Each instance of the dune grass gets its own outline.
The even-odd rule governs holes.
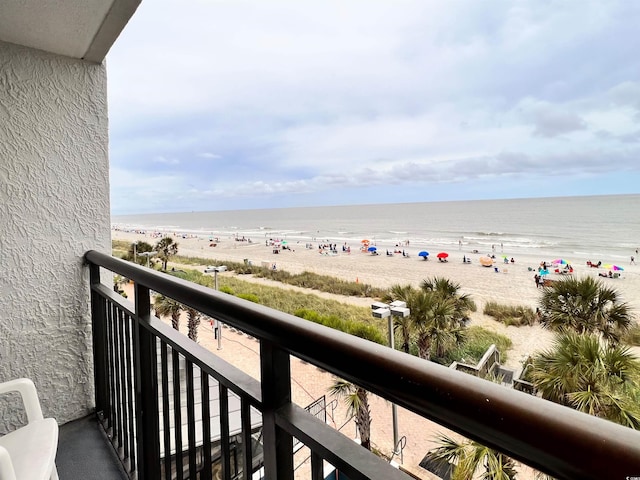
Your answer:
[[[496,302],[487,302],[483,310],[483,313],[508,326],[511,325],[518,326],[529,325],[535,325],[537,318],[533,308],[522,306],[512,306],[499,304]]]
[[[376,325],[378,327],[384,327],[384,321],[372,317],[369,308],[346,304],[335,300],[324,299],[313,294],[294,291],[289,289],[258,284],[229,276],[218,276],[219,290],[231,293],[236,296],[245,295],[251,295],[258,299],[258,303],[283,312],[294,314],[300,309],[312,310],[323,316],[335,316],[347,321],[360,322]]]
[[[627,345],[636,346],[640,346],[640,325],[634,323],[621,338],[621,342]]]
[[[286,284],[328,293],[359,297],[381,298],[386,293],[386,289],[374,287],[368,284],[342,280],[331,276],[318,274],[306,271],[298,274],[294,274],[284,270],[273,270],[257,265],[248,265],[243,262],[238,262],[198,257],[189,257],[177,255],[171,258],[171,263],[187,266],[226,265],[229,270],[241,274],[252,274],[258,277],[273,280]],[[123,253],[127,253],[128,242],[117,242],[124,243],[126,247]],[[118,245],[120,252],[123,247]]]

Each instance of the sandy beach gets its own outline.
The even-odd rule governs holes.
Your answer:
[[[309,271],[382,287],[398,284],[410,284],[417,287],[424,278],[437,276],[445,277],[460,284],[462,293],[470,294],[479,309],[472,317],[472,323],[506,335],[512,339],[513,347],[508,353],[507,366],[516,369],[527,355],[548,347],[553,335],[539,326],[527,327],[507,327],[482,314],[483,305],[488,301],[514,305],[537,306],[541,291],[534,282],[534,272],[542,261],[551,262],[556,258],[514,257],[514,264],[508,251],[501,251],[498,244],[496,251],[475,253],[462,249],[449,250],[448,262],[440,262],[435,258],[437,251],[432,252],[427,262],[418,257],[418,250],[410,247],[378,246],[379,256],[359,252],[360,245],[350,245],[352,253],[343,253],[339,244],[336,256],[320,254],[316,243],[311,250],[303,244],[291,242],[288,249],[276,254],[263,240],[252,243],[231,238],[220,238],[214,243],[208,239],[173,237],[179,243],[179,255],[209,258],[224,262],[249,260],[255,265],[276,264],[277,268],[295,273]],[[433,434],[446,430],[403,409],[399,409],[399,432],[408,439],[402,457],[394,459],[420,478],[436,478],[416,465],[433,445]],[[241,334],[225,329],[223,349],[217,351],[210,325],[201,325],[200,343],[258,379],[258,342]],[[325,394],[332,381],[331,376],[312,366],[294,359],[292,366],[294,400],[302,407]],[[372,396],[372,442],[382,451],[389,452],[392,448],[391,406],[385,400]],[[615,287],[637,316],[640,311],[640,265],[631,265],[628,260],[619,278],[602,278],[603,283]],[[608,273],[604,268],[593,268],[586,265],[586,259],[569,259],[574,269],[573,275],[598,277],[598,273]],[[145,241],[153,245],[158,239],[147,234],[112,230],[113,240]],[[344,408],[340,404],[329,423],[338,428],[345,420]],[[479,257],[492,252],[496,258],[494,266],[489,268],[479,265]],[[344,301],[369,306],[370,299],[344,299]],[[349,436],[354,436],[355,428],[352,423],[341,429]],[[404,250],[410,257],[404,257],[400,254],[386,255],[386,250]],[[548,279],[561,278],[551,266]],[[609,259],[590,259],[607,264]],[[463,256],[471,259],[471,263],[463,263]],[[527,472],[521,471],[522,479],[530,476]],[[507,257],[510,263],[504,263],[503,256]]]

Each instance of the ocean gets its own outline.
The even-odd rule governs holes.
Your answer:
[[[259,242],[269,238],[285,239],[291,242],[328,242],[358,247],[364,238],[383,248],[398,245],[407,246],[412,250],[476,250],[480,253],[507,252],[514,257],[519,254],[538,255],[542,258],[565,257],[573,261],[586,260],[627,263],[640,247],[640,195],[612,195],[521,199],[335,206],[130,215],[112,217],[112,229],[158,231],[181,235],[226,238],[237,236]]]

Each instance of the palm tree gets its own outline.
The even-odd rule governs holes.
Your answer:
[[[460,284],[453,282],[446,278],[442,277],[426,278],[420,285],[421,289],[428,292],[432,292],[442,297],[454,300],[455,308],[454,316],[456,321],[463,325],[469,321],[469,313],[476,310],[476,306],[469,294],[460,294],[459,291],[461,287]]]
[[[174,241],[171,237],[165,237],[156,243],[155,250],[158,252],[158,256],[161,260],[163,265],[162,269],[166,271],[168,262],[171,256],[176,255],[178,251],[178,243]]]
[[[408,353],[411,339],[415,336],[419,357],[430,360],[433,352],[438,359],[444,357],[449,350],[462,340],[464,332],[464,327],[471,311],[475,310],[475,304],[468,295],[459,294],[460,285],[445,278],[435,277],[423,281],[419,290],[415,289],[409,285],[393,285],[384,300],[401,300],[406,302],[411,312],[409,317],[402,318],[395,320],[395,328],[400,330],[403,340],[402,349]]]
[[[604,341],[596,334],[579,334],[575,332],[567,331],[556,338],[551,349],[533,357],[532,382],[544,398],[589,414],[607,419],[634,429],[640,429],[640,407],[638,403],[639,391],[636,381],[640,372],[640,360],[625,346],[612,344]]]
[[[172,321],[172,325],[174,329],[179,330],[180,317],[183,307],[179,302],[163,295],[158,295],[155,299],[154,304],[154,308],[158,316],[170,316]]]
[[[515,462],[509,457],[497,451],[470,440],[459,442],[445,435],[437,435],[437,441],[441,446],[428,452],[425,457],[426,461],[438,467],[444,468],[453,467],[451,480],[467,480],[476,477],[476,472],[481,472],[479,478],[490,480],[511,480],[516,478]]]
[[[631,327],[631,313],[628,304],[622,302],[616,290],[605,285],[591,277],[586,277],[581,279],[570,278],[554,282],[550,287],[545,287],[541,300],[541,316],[540,321],[543,326],[557,331],[570,330],[580,333],[596,333],[609,342],[618,343],[623,335]]]
[[[145,257],[138,254],[153,251],[153,246],[149,243],[142,241],[131,244],[127,253],[124,257],[125,260],[131,261],[136,263],[142,265],[146,262]]]
[[[348,409],[348,415],[355,417],[356,426],[361,441],[361,445],[369,451],[371,448],[371,417],[368,399],[368,394],[366,390],[343,379],[335,378],[334,384],[328,389],[331,395],[343,398]]]
[[[201,321],[202,315],[200,312],[193,308],[189,307],[185,307],[187,313],[188,323],[188,337],[195,342],[199,341],[198,340],[198,329]]]
[[[460,326],[456,319],[455,299],[445,298],[431,292],[420,290],[413,296],[412,311],[412,325],[417,336],[418,356],[429,361],[434,347],[437,356],[441,357],[447,349],[455,345],[460,331]]]

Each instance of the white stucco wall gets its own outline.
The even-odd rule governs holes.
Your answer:
[[[33,379],[39,391],[45,416],[54,416],[61,424],[87,414],[93,406],[93,381],[88,294],[88,273],[83,264],[83,253],[90,248],[110,252],[110,231],[106,76],[105,67],[0,42],[0,381],[25,376]],[[4,416],[0,404],[0,425]]]

